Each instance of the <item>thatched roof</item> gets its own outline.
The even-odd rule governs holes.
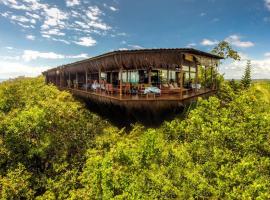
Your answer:
[[[175,49],[149,49],[131,50],[117,51],[111,52],[87,59],[72,63],[57,67],[44,72],[44,74],[52,74],[59,70],[72,73],[77,72],[83,72],[87,71],[92,72],[98,72],[100,68],[103,71],[119,70],[120,68],[125,69],[146,69],[150,67],[155,68],[174,68],[183,64],[190,64],[193,62],[185,60],[185,56],[191,55],[195,63],[195,61],[204,65],[209,65],[209,62],[217,63],[222,57],[212,54],[198,50],[190,48],[177,48]]]

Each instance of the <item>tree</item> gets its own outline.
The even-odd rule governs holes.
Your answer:
[[[251,61],[249,60],[248,59],[244,74],[241,80],[241,83],[244,88],[247,89],[251,86],[252,79],[251,78]]]
[[[211,52],[214,54],[224,57],[225,59],[230,58],[234,60],[239,60],[237,61],[241,60],[241,58],[237,51],[235,51],[227,41],[221,41]]]

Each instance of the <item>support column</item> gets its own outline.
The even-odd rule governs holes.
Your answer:
[[[183,56],[181,53],[180,67],[180,71],[181,69],[180,74],[180,99],[183,99]]]
[[[167,84],[169,84],[169,67],[167,65]]]
[[[191,80],[191,68],[189,63],[189,84]]]
[[[120,68],[120,79],[119,83],[120,85],[120,89],[119,93],[120,95],[120,99],[122,96],[122,77],[123,79],[122,74],[122,68]]]
[[[68,87],[71,88],[71,76],[69,71],[69,76]]]
[[[214,87],[213,80],[213,66],[211,66],[211,87],[212,91],[214,88],[213,85]]]
[[[207,69],[205,65],[204,77],[204,81],[205,85],[204,84],[204,89],[206,92],[206,85],[207,73]]]
[[[197,93],[197,89],[198,79],[198,65],[196,61],[195,64],[196,65],[195,68],[195,95]]]
[[[148,71],[148,84],[152,85],[151,84],[151,67]]]
[[[59,70],[59,83],[60,89],[62,86],[62,72],[63,71]]]
[[[76,89],[78,89],[78,73],[76,71]]]
[[[110,82],[112,85],[113,76],[113,72],[111,70],[110,75]]]
[[[181,69],[180,76],[180,99],[183,99],[183,67],[181,64],[180,69]]]
[[[101,69],[99,67],[98,77],[98,81],[100,84],[101,78]]]
[[[85,89],[87,92],[88,88],[88,73],[86,69],[85,74]]]

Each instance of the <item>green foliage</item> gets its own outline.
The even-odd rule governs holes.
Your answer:
[[[25,168],[22,164],[19,164],[17,168],[13,169],[9,169],[6,176],[4,177],[0,177],[0,198],[4,200],[21,199],[33,199],[34,195],[34,191],[31,188],[31,183],[30,181],[31,177],[31,173],[27,172]]]
[[[241,58],[237,51],[235,51],[227,41],[221,41],[212,51],[212,53],[220,56],[226,58],[224,59],[230,58],[234,60],[240,60]]]
[[[234,87],[238,83],[226,82],[220,77],[220,89],[217,96],[205,100],[199,99],[195,108],[188,113],[185,119],[177,119],[163,124],[160,128],[149,129],[137,124],[128,133],[123,129],[119,130],[84,109],[83,105],[74,100],[68,93],[58,91],[54,86],[47,86],[42,83],[42,79],[29,79],[5,83],[0,85],[0,94],[10,94],[0,100],[0,162],[1,166],[0,177],[0,194],[2,199],[115,199],[270,199],[270,141],[270,83],[256,83],[249,89],[236,91]]]
[[[230,199],[270,199],[269,189],[270,185],[270,147],[269,143],[270,119],[269,111],[270,107],[260,96],[256,96],[253,90],[238,94],[233,93],[233,89],[229,89],[232,96],[227,102],[212,96],[209,100],[200,100],[196,109],[192,110],[185,121],[175,120],[167,123],[159,129],[145,129],[136,126],[132,132],[125,136],[122,131],[110,130],[96,138],[96,147],[89,150],[86,164],[80,177],[81,187],[71,192],[71,199],[191,199],[195,198]],[[231,88],[228,84],[221,88]]]
[[[0,141],[1,145],[0,150],[0,162],[1,168],[0,172],[3,176],[10,169],[18,165],[16,163],[21,163],[26,167],[29,172],[33,173],[33,188],[37,195],[48,188],[53,188],[56,192],[56,197],[61,196],[57,194],[66,190],[61,189],[57,190],[57,184],[50,184],[50,180],[56,180],[63,185],[63,178],[67,175],[65,170],[61,171],[56,170],[64,163],[67,171],[69,170],[73,173],[72,168],[79,169],[83,166],[86,150],[92,146],[93,139],[97,134],[101,134],[108,123],[102,120],[97,116],[89,112],[82,104],[77,101],[67,92],[61,92],[55,87],[51,85],[45,85],[43,77],[33,79],[21,79],[5,82],[0,85]]]
[[[250,87],[252,82],[251,75],[251,61],[249,60],[248,59],[244,74],[241,80],[241,82],[242,86],[246,89]]]

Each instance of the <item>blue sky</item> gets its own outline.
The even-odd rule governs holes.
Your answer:
[[[210,51],[220,40],[228,40],[240,53],[243,59],[239,62],[225,61],[220,67],[220,72],[225,74],[225,78],[240,78],[242,74],[247,59],[251,59],[253,67],[253,78],[270,78],[270,0],[146,0],[95,0],[64,0],[60,1],[44,0],[0,0],[0,80],[21,75],[34,76],[49,68],[104,53],[109,51],[121,49],[162,48],[190,47],[206,51]]]

